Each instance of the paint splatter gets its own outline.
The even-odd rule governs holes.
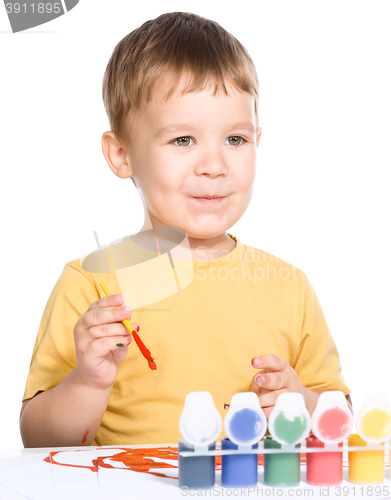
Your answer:
[[[65,452],[61,451],[50,452],[48,457],[44,458],[45,462],[66,467],[72,467],[88,469],[93,472],[97,472],[99,467],[113,469],[127,469],[136,472],[146,473],[161,477],[166,477],[173,478],[173,476],[168,476],[162,473],[156,472],[152,472],[151,469],[178,469],[177,465],[170,464],[165,462],[155,461],[154,458],[173,461],[178,461],[178,452],[176,447],[156,448],[144,448],[134,449],[130,448],[116,447],[115,450],[119,449],[124,451],[118,453],[101,456],[92,460],[91,466],[62,463],[55,458],[55,456]],[[108,460],[120,463],[126,467],[120,467],[107,463]],[[83,450],[73,450],[75,451],[83,452]],[[108,453],[111,450],[107,449]]]
[[[124,467],[116,467],[105,462],[108,459],[115,462],[116,461],[126,466],[126,469],[137,472],[148,473],[160,477],[173,477],[157,472],[152,472],[151,469],[178,469],[178,466],[159,461],[157,462],[152,459],[155,458],[178,461],[178,453],[176,448],[166,447],[168,448],[156,448],[138,449],[120,448],[125,451],[116,454],[98,457],[98,466],[104,468],[110,468],[114,469],[119,468],[124,469]]]
[[[92,460],[92,465],[90,466],[73,464],[69,464],[58,462],[56,461],[54,457],[58,454],[65,453],[61,451],[56,451],[54,452],[50,452],[48,457],[45,457],[44,460],[45,462],[50,463],[57,465],[69,467],[82,468],[91,470],[93,472],[97,472],[98,470],[97,462],[96,460]],[[72,450],[75,452],[80,451],[78,452],[82,452],[82,450]]]
[[[83,437],[82,444],[86,442],[88,433],[89,433],[89,429],[87,429],[87,430]]]

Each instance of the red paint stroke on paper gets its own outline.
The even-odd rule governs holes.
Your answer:
[[[116,461],[121,463],[126,466],[126,469],[136,472],[148,473],[160,477],[167,477],[172,478],[172,476],[168,476],[162,473],[156,472],[151,472],[151,469],[178,469],[178,466],[162,462],[157,462],[152,459],[155,458],[178,461],[178,453],[176,448],[166,447],[168,448],[150,448],[142,449],[119,448],[125,451],[111,455],[98,457],[98,467],[107,468],[118,469],[111,464],[105,463],[105,460]],[[124,466],[119,468],[123,470]]]
[[[50,452],[48,457],[44,458],[45,462],[66,467],[73,467],[87,469],[97,473],[99,467],[113,469],[130,470],[136,472],[146,473],[160,477],[175,478],[158,472],[151,472],[150,469],[178,469],[178,466],[158,461],[154,461],[154,458],[178,461],[178,456],[177,447],[155,448],[142,448],[134,449],[130,448],[116,447],[116,449],[124,450],[121,452],[105,456],[98,457],[98,459],[93,459],[91,466],[83,465],[77,465],[59,462],[54,457],[58,454],[65,453],[61,451]],[[122,463],[126,468],[113,465],[105,462],[107,460]],[[81,452],[84,450],[73,450]]]
[[[60,453],[65,453],[62,451],[55,451],[49,453],[49,456],[44,458],[44,461],[48,463],[52,463],[53,464],[62,466],[79,468],[88,469],[92,471],[93,472],[97,472],[98,470],[96,460],[92,460],[92,465],[90,466],[83,465],[69,464],[58,462],[54,459],[55,456]],[[84,450],[73,450],[74,452],[78,451],[81,452]]]

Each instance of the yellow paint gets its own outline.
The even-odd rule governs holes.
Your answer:
[[[348,453],[349,465],[349,481],[353,483],[364,484],[375,484],[382,483],[385,477],[384,470],[384,450],[372,450],[370,451],[364,451],[350,452]],[[359,435],[355,434],[348,437],[348,446],[365,446],[368,444],[360,438]]]
[[[387,438],[391,432],[391,414],[389,411],[382,409],[374,409],[369,411],[362,417],[360,427],[360,434],[364,436],[368,439],[378,440]]]

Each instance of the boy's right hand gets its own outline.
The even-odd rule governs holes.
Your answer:
[[[117,294],[105,297],[92,303],[88,309],[79,319],[74,328],[74,337],[78,371],[80,377],[85,384],[97,389],[106,389],[113,385],[118,373],[119,368],[126,356],[128,351],[127,347],[132,339],[122,320],[131,318],[131,310],[124,305],[123,295]],[[132,323],[133,327],[137,330],[137,323]],[[116,346],[123,343],[124,347]]]

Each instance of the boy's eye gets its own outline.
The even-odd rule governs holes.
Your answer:
[[[238,136],[231,136],[226,139],[228,140],[230,145],[234,145],[234,146],[242,144],[243,141],[244,143],[245,141],[242,137]],[[241,140],[242,142],[240,142]]]
[[[186,137],[180,137],[176,139],[173,141],[171,142],[175,144],[176,143],[180,146],[187,146],[189,145],[191,140],[193,140],[188,136],[184,136]]]

